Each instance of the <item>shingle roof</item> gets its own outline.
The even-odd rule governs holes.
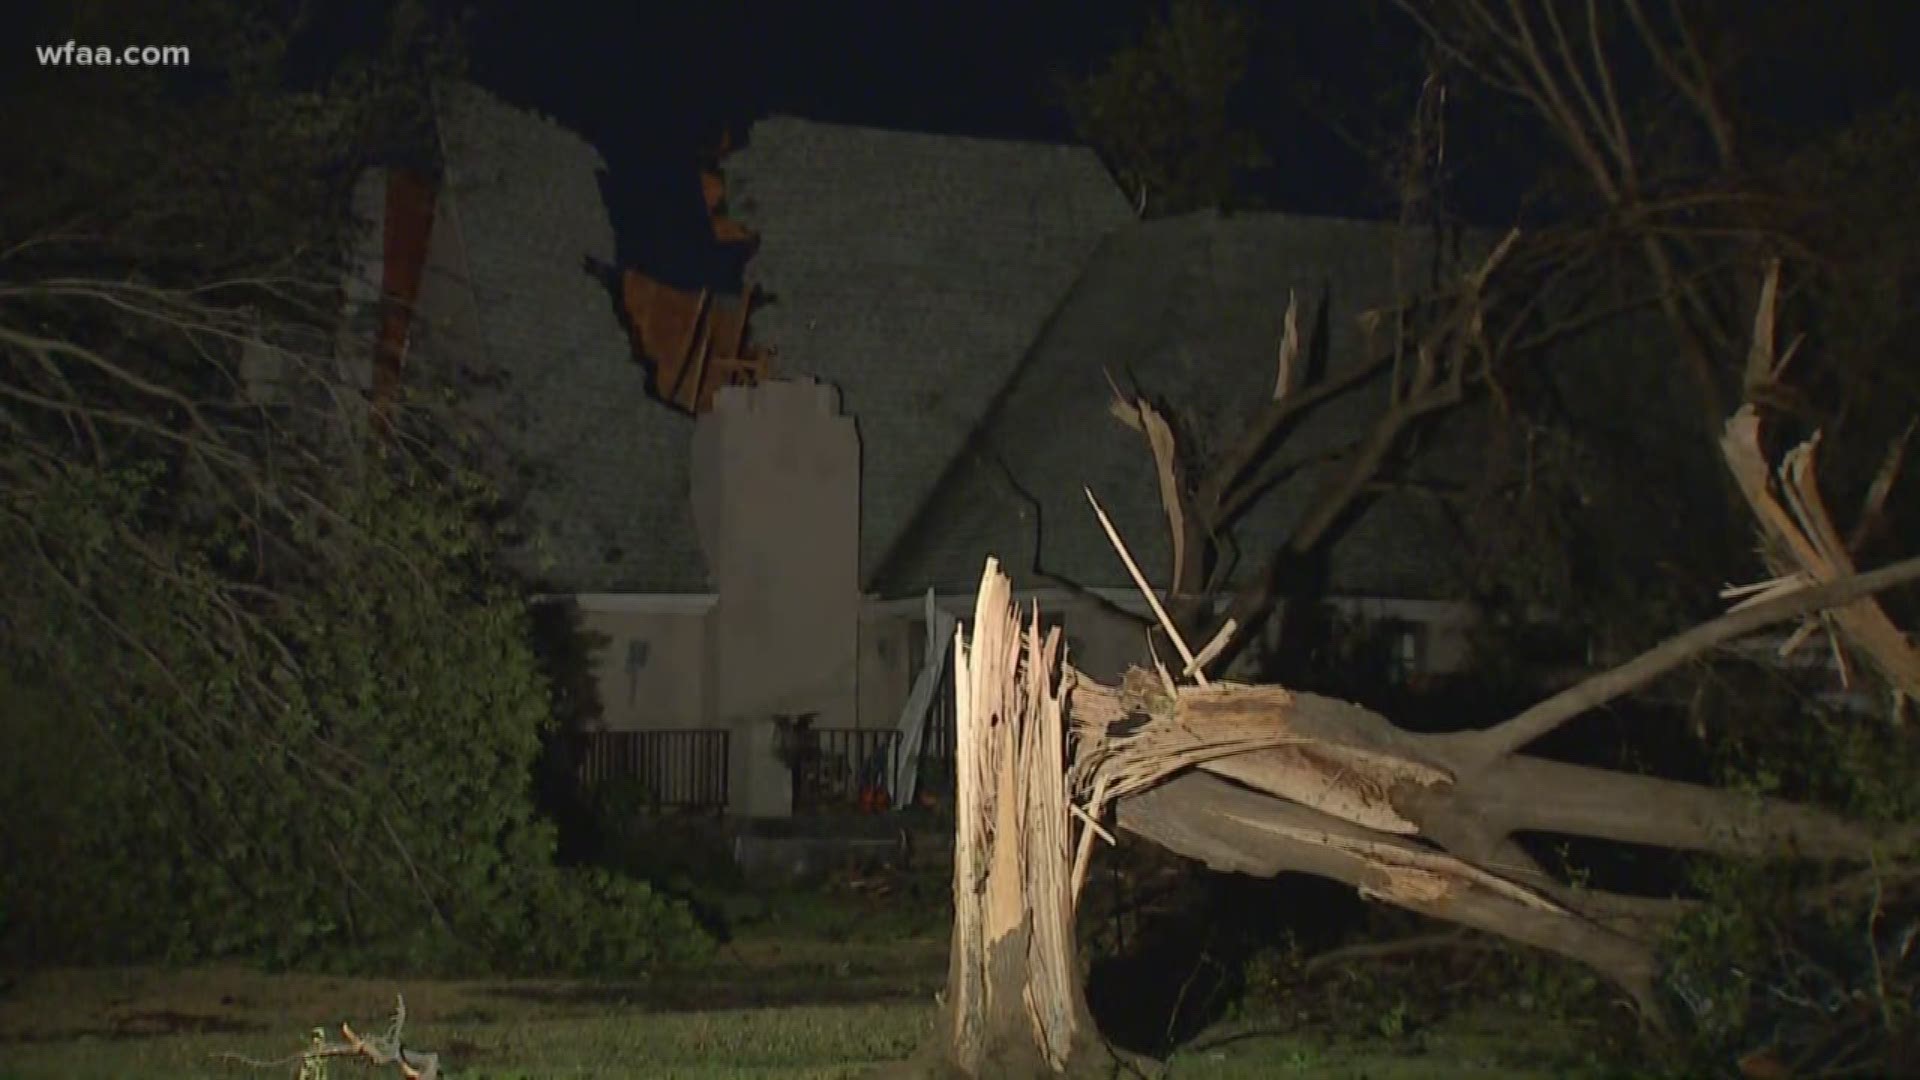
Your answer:
[[[812,375],[837,385],[859,426],[863,458],[862,580],[871,583],[882,558],[896,546],[1105,234],[1132,221],[1131,210],[1095,155],[1083,147],[908,133],[773,117],[754,126],[748,145],[725,160],[730,210],[763,238],[747,272],[774,300],[752,317],[754,339],[777,347],[779,373]]]
[[[1153,576],[1165,574],[1166,543],[1149,460],[1137,437],[1108,417],[1106,372],[1169,399],[1215,440],[1271,390],[1277,336],[1290,287],[1310,312],[1327,290],[1333,360],[1356,357],[1354,313],[1388,298],[1390,227],[1284,215],[1194,216],[1139,225],[1095,157],[1083,148],[885,131],[778,118],[756,125],[749,145],[726,160],[731,213],[763,235],[749,273],[772,300],[752,317],[754,339],[778,347],[778,372],[836,383],[862,438],[862,580],[887,594],[974,587],[985,555],[1088,586],[1126,583],[1085,505],[1081,484],[1093,486]],[[612,263],[615,243],[596,179],[605,164],[579,136],[470,87],[453,86],[441,98],[448,171],[442,218],[451,223],[464,300],[437,302],[472,309],[477,341],[439,341],[498,378],[474,403],[520,471],[515,491],[551,562],[535,569],[544,586],[565,591],[702,592],[710,588],[687,500],[691,420],[651,399],[604,285],[586,270],[588,259]],[[1432,511],[1414,498],[1387,499],[1361,520],[1334,553],[1335,582],[1348,592],[1421,594],[1435,573]],[[1287,445],[1289,453],[1307,455],[1350,437],[1381,390],[1326,408]],[[1250,551],[1283,537],[1316,475],[1311,469],[1275,496],[1241,539]]]
[[[586,268],[588,259],[612,263],[615,241],[595,175],[605,167],[591,144],[549,120],[506,105],[475,87],[444,87],[441,124],[447,148],[446,185],[435,244],[442,257],[451,251],[472,301],[479,341],[454,344],[469,353],[462,361],[487,371],[496,384],[479,391],[472,405],[519,474],[509,494],[522,501],[523,523],[539,536],[549,564],[540,566],[532,549],[515,554],[549,588],[571,591],[698,592],[707,590],[706,567],[695,537],[688,499],[688,448],[692,421],[647,397],[645,371],[635,360],[608,291]],[[466,317],[461,299],[442,289],[442,315]]]
[[[749,274],[773,300],[752,318],[754,339],[779,347],[778,373],[815,376],[838,385],[863,439],[863,565],[868,571],[902,533],[1103,234],[1131,219],[1127,205],[1091,151],[1047,144],[912,134],[777,118],[755,125],[749,145],[726,160],[732,213],[764,234]],[[586,140],[542,117],[514,108],[471,86],[454,85],[441,98],[448,176],[443,215],[459,253],[461,286],[473,300],[422,297],[422,305],[477,308],[475,342],[440,336],[439,351],[473,353],[496,381],[472,402],[518,476],[510,491],[541,548],[516,554],[551,589],[577,591],[699,592],[710,587],[687,505],[690,420],[652,400],[604,285],[586,271],[587,262],[613,263],[614,237],[597,181],[606,164]],[[430,331],[419,347],[435,351]]]
[[[1270,213],[1223,216],[1206,213],[1148,223],[1109,235],[1048,324],[1012,386],[901,544],[887,558],[876,586],[886,592],[971,588],[987,554],[997,555],[1022,584],[1049,578],[1087,586],[1127,586],[1128,579],[1087,505],[1081,486],[1092,487],[1149,576],[1164,583],[1171,548],[1144,440],[1110,417],[1108,376],[1167,401],[1201,443],[1221,446],[1271,393],[1289,289],[1298,294],[1305,334],[1324,295],[1327,304],[1328,362],[1334,372],[1362,357],[1357,314],[1391,299],[1394,226]],[[1445,535],[1430,505],[1415,495],[1387,496],[1361,517],[1331,555],[1335,586],[1346,593],[1419,596],[1431,592],[1442,568],[1437,538]],[[1307,458],[1352,440],[1385,399],[1384,379],[1320,408],[1282,446],[1286,461]],[[1307,468],[1268,496],[1237,536],[1248,567],[1287,535],[1325,471]]]

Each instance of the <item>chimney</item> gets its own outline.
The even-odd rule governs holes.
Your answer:
[[[718,598],[708,626],[717,721],[731,730],[730,812],[750,816],[787,816],[792,810],[791,772],[779,753],[775,716],[817,714],[816,729],[855,726],[858,613],[859,442],[853,419],[841,414],[837,390],[811,380],[772,380],[753,387],[722,387],[693,432],[691,485],[696,527]]]

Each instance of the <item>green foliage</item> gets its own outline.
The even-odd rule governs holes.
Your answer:
[[[1790,1075],[1906,1075],[1920,1050],[1915,1003],[1920,974],[1912,949],[1920,902],[1906,874],[1873,868],[1850,890],[1791,867],[1718,866],[1700,876],[1708,903],[1678,926],[1669,939],[1665,985],[1675,1001],[1683,1038],[1672,1048],[1675,1071],[1687,1075],[1760,1051],[1785,1065]],[[1809,894],[1825,896],[1821,903],[1808,903]]]
[[[1589,969],[1548,955],[1465,934],[1449,938],[1423,933],[1419,922],[1401,911],[1372,911],[1364,939],[1379,951],[1334,962],[1310,959],[1296,941],[1290,939],[1249,954],[1241,967],[1245,993],[1233,1012],[1235,1025],[1333,1043],[1370,1044],[1382,1041],[1436,1055],[1442,1052],[1442,1032],[1476,1017],[1502,1017],[1516,1028],[1553,1030],[1556,1045],[1502,1045],[1494,1056],[1503,1066],[1537,1069],[1550,1065],[1552,1076],[1600,1075],[1599,1062],[1629,1056],[1632,1027],[1621,1010],[1608,1006],[1610,991]]]
[[[575,865],[592,860],[603,843],[602,830],[589,794],[579,785],[579,758],[583,735],[603,713],[593,659],[611,639],[587,628],[577,604],[550,598],[530,608],[532,645],[550,692],[553,723],[546,733],[536,769],[536,804],[558,826],[560,859],[564,864]]]
[[[1060,80],[1061,97],[1081,137],[1100,152],[1129,194],[1143,199],[1150,214],[1164,215],[1223,205],[1229,200],[1237,173],[1264,165],[1266,157],[1255,135],[1234,120],[1235,94],[1248,72],[1250,16],[1245,9],[1212,0],[1174,0],[1166,17],[1153,19],[1138,42],[1116,51],[1087,77]]]
[[[398,4],[364,47],[314,53],[316,13],[201,0],[148,14],[97,3],[37,12],[39,40],[185,42],[196,54],[188,69],[30,70],[0,128],[23,158],[0,181],[0,548],[10,556],[0,592],[0,845],[6,952],[31,960],[247,957],[281,965],[628,970],[704,944],[685,911],[634,882],[556,871],[554,829],[534,811],[532,767],[554,707],[516,584],[496,571],[495,500],[466,459],[471,448],[448,391],[415,372],[390,428],[375,429],[347,371],[366,362],[366,345],[339,349],[350,185],[367,162],[432,163],[428,73],[446,70],[445,23],[424,5]],[[258,395],[244,364],[264,353],[284,360],[284,392]]]
[[[0,140],[10,148],[10,170],[0,181],[0,239],[41,243],[58,238],[63,249],[39,253],[93,266],[110,251],[137,257],[148,281],[188,272],[203,280],[232,270],[244,273],[326,258],[344,222],[332,209],[365,162],[432,160],[425,78],[459,71],[458,26],[445,3],[412,0],[384,6],[381,19],[366,19],[361,39],[345,46],[331,41],[341,20],[312,5],[258,5],[229,0],[190,0],[158,6],[38,0],[19,15],[16,63],[29,62],[28,42],[184,45],[192,54],[184,67],[22,68],[6,82],[9,108],[0,114]]]
[[[1888,849],[1869,866],[1715,861],[1700,864],[1694,878],[1704,903],[1675,927],[1665,944],[1666,984],[1683,1023],[1672,1066],[1682,1074],[1717,1067],[1748,1053],[1763,1051],[1796,1075],[1901,1074],[1910,1069],[1920,1046],[1914,996],[1920,988],[1920,959],[1913,948],[1920,923],[1920,895],[1911,866],[1913,852]],[[1834,716],[1801,706],[1790,724],[1775,711],[1729,730],[1721,745],[1721,770],[1726,784],[1758,795],[1784,795],[1833,807],[1865,821],[1899,826],[1920,817],[1920,796],[1911,780],[1920,770],[1920,753],[1910,733],[1855,715]],[[1739,700],[1763,707],[1769,697],[1750,688]]]
[[[8,681],[28,691],[7,721],[21,748],[3,791],[10,821],[36,821],[14,855],[19,935],[39,953],[96,959],[244,955],[287,964],[345,950],[355,963],[629,970],[701,938],[684,912],[634,882],[553,871],[554,832],[534,815],[529,782],[549,704],[529,646],[523,606],[505,583],[477,577],[468,562],[481,551],[470,501],[443,499],[417,471],[369,469],[365,493],[340,506],[343,524],[361,530],[356,572],[311,583],[263,620],[256,633],[277,643],[274,657],[233,655],[193,631],[214,620],[224,598],[196,536],[180,538],[173,577],[158,576],[103,538],[137,508],[153,470],[77,477],[55,509],[26,508],[41,533],[79,540],[46,577],[98,584],[81,595],[56,587],[28,600],[35,635],[10,657]]]
[[[656,794],[644,778],[633,776],[622,776],[602,781],[593,788],[592,795],[593,812],[597,820],[607,827],[618,830],[658,809]]]

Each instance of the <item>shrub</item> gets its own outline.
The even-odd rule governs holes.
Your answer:
[[[448,490],[419,469],[375,467],[335,523],[308,522],[307,542],[354,544],[353,576],[285,574],[275,585],[285,599],[251,614],[259,621],[231,640],[201,634],[231,597],[202,534],[174,534],[173,572],[161,575],[111,542],[69,547],[54,569],[84,587],[85,606],[51,588],[34,595],[32,647],[5,662],[12,767],[0,782],[0,811],[15,826],[4,846],[12,867],[0,901],[14,914],[5,943],[35,959],[114,960],[245,956],[283,965],[317,960],[426,968],[487,966],[617,970],[699,947],[700,934],[684,911],[639,885],[554,869],[555,830],[533,810],[531,772],[550,710],[546,687],[529,647],[524,605],[508,583],[490,575],[477,485]],[[135,470],[112,477],[77,475],[57,506],[30,508],[68,537],[113,536],[152,494],[153,472]]]

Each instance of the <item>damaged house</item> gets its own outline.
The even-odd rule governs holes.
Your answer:
[[[997,555],[1022,592],[1063,623],[1075,664],[1104,678],[1145,657],[1146,609],[1087,506],[1083,484],[1099,496],[1149,575],[1164,576],[1170,548],[1151,461],[1138,436],[1112,419],[1110,378],[1158,396],[1200,427],[1234,422],[1270,392],[1288,294],[1325,307],[1332,363],[1357,356],[1357,313],[1389,300],[1392,226],[1280,214],[1198,215],[1143,223],[1087,148],[866,129],[784,118],[766,119],[705,183],[717,241],[753,246],[744,294],[677,289],[624,267],[614,287],[590,269],[615,259],[596,150],[566,129],[467,87],[442,96],[445,175],[431,199],[408,198],[394,179],[368,183],[364,211],[382,224],[362,276],[412,295],[405,364],[471,363],[492,372],[471,405],[500,442],[509,491],[532,541],[515,557],[547,598],[576,605],[584,626],[606,640],[596,662],[603,715],[588,771],[639,775],[661,802],[767,817],[854,798],[877,780],[895,803],[937,783],[943,743],[937,688],[954,617],[968,614],[985,558]],[[1436,512],[1416,495],[1388,494],[1371,507],[1333,554],[1333,588],[1348,612],[1400,626],[1406,671],[1443,671],[1464,661],[1468,608],[1432,598],[1440,570]],[[1303,466],[1245,521],[1238,540],[1249,551],[1284,538],[1318,474],[1311,458],[1347,439],[1374,404],[1364,394],[1321,411],[1288,444]],[[795,747],[804,745],[820,772],[795,791]]]

